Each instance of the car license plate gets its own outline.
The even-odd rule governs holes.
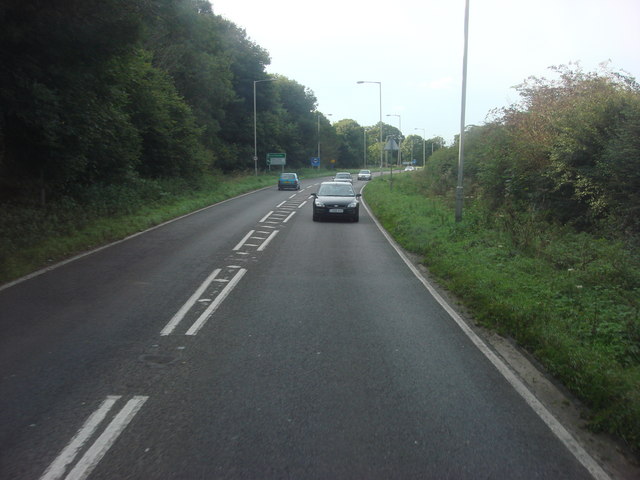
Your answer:
[[[344,211],[343,209],[333,208],[335,209],[330,209],[329,212],[332,213],[343,213]]]

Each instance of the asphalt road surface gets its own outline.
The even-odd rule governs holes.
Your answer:
[[[0,290],[0,479],[80,478],[103,479],[362,479],[593,478],[586,464],[567,447],[425,287],[362,208],[359,222],[312,222],[309,196],[319,182],[308,180],[300,192],[279,192],[275,186],[225,202],[102,249]]]

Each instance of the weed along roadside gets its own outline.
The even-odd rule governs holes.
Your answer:
[[[364,191],[364,199],[384,227],[403,248],[417,256],[437,282],[459,299],[477,324],[513,340],[527,351],[554,377],[588,408],[587,417],[589,430],[618,436],[636,455],[640,448],[640,328],[638,324],[638,255],[619,243],[541,223],[534,225],[520,224],[502,228],[501,219],[484,212],[470,199],[466,199],[465,217],[461,223],[455,223],[452,203],[444,197],[428,194],[419,174],[395,177],[392,191],[384,178],[370,183]],[[519,237],[525,230],[529,236],[525,241]]]
[[[416,256],[436,280],[462,302],[474,321],[504,338],[512,338],[587,407],[586,415],[590,430],[612,434],[622,440],[636,455],[640,448],[640,332],[638,309],[639,276],[638,253],[618,242],[599,238],[586,233],[556,227],[531,219],[504,218],[501,212],[487,212],[467,198],[465,216],[461,224],[454,221],[453,206],[446,195],[432,193],[424,184],[422,171],[394,177],[392,190],[387,176],[377,177],[364,189],[364,199],[384,227],[404,249]],[[13,233],[0,239],[0,285],[57,261],[122,238],[192,211],[253,190],[276,185],[278,175],[274,175],[246,175],[205,178],[196,185],[186,185],[182,182],[136,185],[114,192],[100,191],[84,205],[66,204],[51,207],[45,212],[34,208],[0,213],[0,221],[4,231]],[[327,171],[299,172],[303,180],[331,174]]]
[[[164,222],[247,192],[277,184],[278,172],[256,176],[247,174],[206,175],[190,181],[178,178],[157,180],[133,179],[129,184],[97,186],[89,190],[83,199],[76,199],[63,197],[44,208],[37,204],[16,206],[6,205],[0,211],[0,277],[0,286],[11,281],[60,261],[158,225]],[[330,171],[319,169],[301,169],[297,170],[302,179],[331,175]]]

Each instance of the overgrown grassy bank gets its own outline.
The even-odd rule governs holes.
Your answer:
[[[36,204],[29,206],[1,205],[0,213],[0,285],[73,255],[125,237],[176,217],[250,191],[275,184],[279,172],[275,171],[267,175],[207,176],[191,182],[180,179],[161,181],[138,180],[115,186],[97,186],[83,194],[81,198],[64,198],[50,203],[44,208]],[[330,171],[305,169],[298,171],[302,178],[329,175]]]
[[[464,221],[456,224],[452,208],[441,198],[429,197],[417,175],[396,175],[390,190],[388,178],[376,179],[365,188],[365,199],[385,227],[404,248],[423,256],[424,263],[440,282],[461,299],[481,324],[513,338],[535,355],[544,366],[591,409],[590,423],[594,429],[618,435],[640,452],[640,264],[637,253],[621,244],[537,222],[525,215],[515,220],[477,211],[471,200],[466,203]]]

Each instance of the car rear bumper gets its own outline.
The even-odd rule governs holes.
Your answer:
[[[315,207],[314,205],[313,212],[314,216],[319,217],[328,218],[333,217],[337,218],[342,217],[354,217],[358,215],[359,208],[337,207]]]

